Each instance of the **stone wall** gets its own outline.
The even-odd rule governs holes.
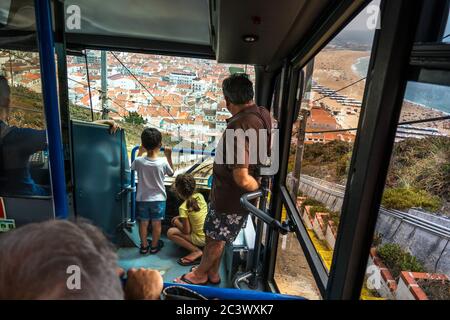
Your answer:
[[[381,208],[379,214],[376,227],[376,232],[381,235],[383,243],[393,242],[401,246],[422,262],[429,272],[435,272],[450,275],[450,219],[416,209],[410,209],[407,215],[412,216],[408,219],[403,218],[401,213]],[[339,185],[309,176],[301,175],[299,189],[305,196],[312,198],[325,204],[330,211],[340,212],[342,206],[345,190],[345,186]],[[413,217],[417,217],[421,223],[415,222]]]

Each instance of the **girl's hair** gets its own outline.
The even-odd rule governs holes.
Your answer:
[[[194,177],[190,174],[181,174],[176,177],[175,183],[175,187],[177,191],[186,201],[188,211],[199,211],[200,207],[196,199],[192,197],[196,190],[196,183]]]

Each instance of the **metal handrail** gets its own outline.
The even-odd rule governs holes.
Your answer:
[[[277,230],[279,232],[284,235],[291,231],[289,225],[283,224],[279,221],[273,218],[266,213],[262,210],[253,205],[250,201],[257,199],[263,196],[263,190],[259,190],[254,192],[248,193],[243,195],[240,200],[241,205],[246,209],[252,214],[264,222],[272,228]]]

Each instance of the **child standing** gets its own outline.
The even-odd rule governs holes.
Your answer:
[[[177,194],[184,202],[179,208],[179,216],[172,219],[172,223],[173,227],[169,229],[167,235],[169,239],[184,248],[190,251],[188,255],[178,260],[178,263],[183,266],[188,266],[198,264],[202,255],[201,247],[205,246],[205,235],[203,229],[205,220],[207,213],[207,204],[202,194],[196,192],[196,183],[194,177],[189,174],[182,174],[177,176],[175,183],[175,189]]]
[[[149,250],[152,255],[159,252],[163,246],[162,240],[160,240],[161,230],[161,222],[165,217],[166,201],[167,197],[164,184],[164,179],[165,175],[172,177],[174,173],[171,155],[172,151],[171,148],[164,148],[165,159],[158,156],[161,147],[162,137],[161,133],[157,129],[151,128],[146,128],[141,135],[141,146],[139,150],[138,156],[132,164],[131,169],[137,171],[138,181],[138,185],[136,199],[136,214],[139,225],[139,233],[141,241],[140,254],[147,254]],[[151,220],[152,226],[152,242],[150,247],[147,240],[149,222]],[[146,156],[141,157],[144,152],[147,152]]]

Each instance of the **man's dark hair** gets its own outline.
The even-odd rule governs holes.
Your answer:
[[[152,150],[160,146],[162,141],[162,136],[160,131],[154,128],[145,128],[141,135],[141,142],[143,147],[147,150]]]
[[[223,80],[222,87],[224,96],[232,103],[236,105],[241,105],[253,100],[254,96],[253,84],[249,79],[247,74],[237,73],[231,75]]]

